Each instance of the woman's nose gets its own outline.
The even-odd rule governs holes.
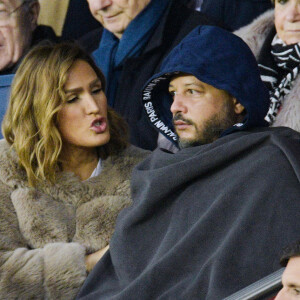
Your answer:
[[[293,0],[288,3],[286,17],[287,21],[292,22],[299,21],[300,19],[300,1],[296,0]]]
[[[99,113],[99,106],[97,100],[92,96],[94,95],[87,95],[84,102],[85,108],[87,114],[95,114]]]

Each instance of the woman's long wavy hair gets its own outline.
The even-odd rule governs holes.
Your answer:
[[[35,186],[40,182],[46,180],[54,184],[57,171],[62,169],[59,162],[60,154],[63,147],[63,142],[58,127],[58,112],[66,100],[64,89],[70,69],[77,60],[82,60],[88,63],[93,69],[101,81],[104,88],[105,86],[105,79],[102,73],[88,54],[77,45],[72,43],[62,43],[57,45],[48,44],[40,45],[32,49],[26,56],[19,67],[11,87],[11,94],[8,108],[2,124],[2,131],[5,138],[12,146],[15,150],[19,159],[19,164],[26,170],[29,186]],[[123,119],[115,112],[108,107],[108,119],[110,131],[110,141],[106,144],[98,148],[98,152],[101,159],[104,159],[111,155],[116,155],[128,146],[128,140],[127,125]]]

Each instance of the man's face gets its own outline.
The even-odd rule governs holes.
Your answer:
[[[235,101],[237,100],[229,95],[226,91],[218,89],[199,80],[195,77],[191,75],[181,75],[172,79],[169,86],[169,91],[173,98],[173,103],[171,106],[171,111],[173,115],[173,122],[175,130],[179,138],[179,146],[183,148],[210,143],[217,139],[223,131],[236,123],[238,115],[244,110],[243,106]]]
[[[131,21],[149,4],[151,0],[87,0],[89,5],[90,10],[95,19],[99,21],[107,30],[111,32],[120,39]]]
[[[34,6],[38,6],[38,2],[32,5],[26,3],[22,5],[23,1],[19,0],[0,0],[0,71],[8,68],[13,66],[23,55],[28,49],[31,43],[32,33],[36,26],[36,21],[38,13],[38,8],[36,14],[32,12],[30,7]]]
[[[300,256],[296,256],[289,259],[288,263],[284,272],[282,276],[282,283],[283,287],[277,295],[275,299],[276,300],[296,300],[300,299]]]

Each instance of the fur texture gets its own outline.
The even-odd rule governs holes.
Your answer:
[[[106,246],[113,232],[117,216],[121,209],[131,204],[129,181],[132,169],[137,163],[147,156],[148,152],[131,146],[120,155],[116,157],[110,157],[102,163],[102,171],[100,175],[83,182],[71,173],[61,173],[54,187],[46,183],[36,188],[30,188],[27,183],[26,174],[19,166],[16,153],[10,149],[6,141],[2,140],[0,145],[0,299],[73,299],[86,278],[85,255],[96,251]]]
[[[274,11],[270,10],[263,14],[255,20],[250,24],[236,31],[235,34],[241,37],[248,45],[254,54],[256,58],[258,57],[264,42],[268,34],[274,25]],[[290,93],[284,100],[282,105],[281,110],[272,126],[284,126],[289,127],[299,132],[300,132],[300,77],[298,76],[294,83],[293,87]]]

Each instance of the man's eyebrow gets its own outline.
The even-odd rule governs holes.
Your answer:
[[[194,86],[192,85],[197,86],[203,88],[204,88],[204,85],[200,83],[195,82],[191,82],[189,83],[185,83],[184,86]],[[170,82],[169,87],[169,88],[173,88],[174,87]]]
[[[300,288],[300,284],[298,283],[299,284],[291,282],[286,284],[288,285],[287,286],[291,287],[292,288]]]

